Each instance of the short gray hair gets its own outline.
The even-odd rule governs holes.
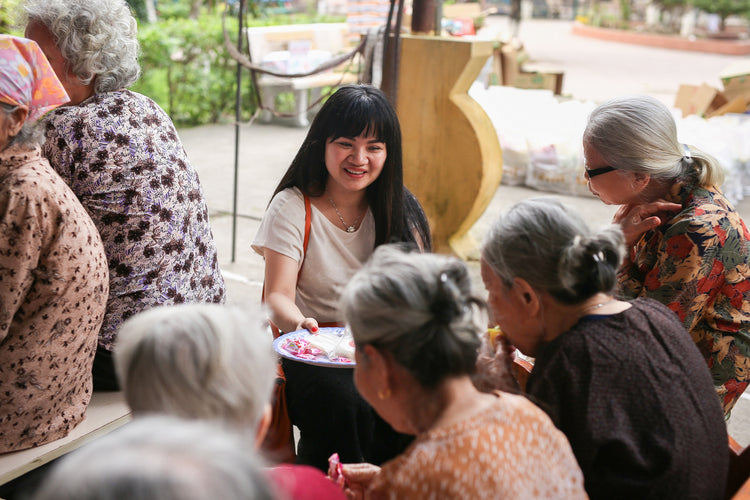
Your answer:
[[[675,120],[669,109],[661,102],[651,96],[625,96],[610,100],[597,107],[590,115],[583,137],[583,141],[593,146],[611,166],[619,170],[645,173],[659,179],[672,180],[691,177],[697,174],[697,181],[702,186],[721,185],[724,176],[718,161],[710,155],[694,147],[682,144],[678,140]]]
[[[162,413],[186,418],[216,420],[253,436],[266,406],[270,401],[271,389],[276,376],[275,359],[271,346],[271,336],[263,324],[264,315],[259,311],[249,314],[237,308],[212,304],[189,304],[152,308],[127,320],[120,328],[114,351],[116,372],[128,403],[135,413]]]
[[[23,125],[19,133],[9,139],[7,146],[20,145],[18,146],[39,145],[44,142],[44,135],[41,127],[38,125],[38,121],[32,121],[28,120]],[[0,102],[0,112],[4,113],[7,116],[12,115],[18,107],[4,102]]]
[[[410,372],[424,388],[434,388],[447,376],[469,375],[474,373],[481,333],[487,329],[487,316],[485,303],[472,292],[470,277],[466,265],[457,258],[433,254],[406,253],[401,245],[380,245],[366,265],[356,273],[342,294],[342,307],[344,316],[358,347],[369,344],[389,352],[400,365]]]
[[[137,37],[137,24],[125,0],[26,0],[24,7],[28,23],[34,22],[44,25],[54,37],[57,46],[73,72],[85,85],[96,79],[95,89],[98,94],[128,87],[138,80],[140,72],[138,60],[139,47]]]
[[[555,199],[542,197],[522,201],[515,205],[493,222],[482,245],[481,257],[508,286],[517,277],[523,279],[535,288],[547,292],[562,303],[577,304],[600,292],[611,293],[617,284],[617,272],[625,252],[623,234],[619,225],[611,225],[597,231],[592,230],[578,214]]]
[[[35,498],[39,500],[106,500],[114,498],[125,500],[204,500],[210,498],[233,500],[257,499],[264,500],[273,498],[270,487],[262,472],[261,460],[233,434],[208,423],[164,417],[145,417],[136,420],[68,455],[60,460],[44,480]]]

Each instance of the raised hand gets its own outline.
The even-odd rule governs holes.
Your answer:
[[[657,200],[652,202],[634,205],[623,205],[618,209],[613,218],[613,223],[619,224],[623,231],[627,246],[632,247],[641,236],[646,232],[659,226],[675,214],[682,210],[682,205],[662,200]]]

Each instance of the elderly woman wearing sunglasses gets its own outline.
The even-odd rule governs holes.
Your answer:
[[[731,409],[747,386],[750,375],[750,236],[742,219],[719,189],[723,179],[721,168],[713,157],[678,141],[675,121],[669,109],[656,99],[643,96],[615,98],[592,111],[583,138],[583,144],[589,190],[607,204],[621,205],[613,220],[623,228],[628,252],[618,277],[620,292],[625,298],[650,297],[665,304],[678,315],[707,361],[727,419]]]

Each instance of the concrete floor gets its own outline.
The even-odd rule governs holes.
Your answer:
[[[256,303],[260,300],[264,262],[249,247],[274,188],[291,161],[308,130],[281,125],[239,125],[239,153],[237,217],[233,217],[235,129],[233,125],[204,126],[179,131],[189,156],[199,173],[208,202],[221,265],[227,279],[229,303],[241,305]],[[645,93],[658,98],[671,105],[680,83],[706,83],[719,87],[718,72],[737,57],[675,51],[578,38],[570,34],[570,21],[531,20],[522,22],[520,36],[533,61],[557,67],[565,71],[563,92],[574,99],[599,101],[622,94]],[[548,194],[523,187],[500,186],[488,208],[470,232],[479,242],[487,225],[497,213],[523,199]],[[576,206],[595,224],[607,224],[615,210],[594,198],[555,195]],[[730,433],[742,444],[750,444],[750,395],[745,395],[737,406],[729,423]],[[491,15],[487,20],[494,34],[503,34],[507,28],[507,18]],[[476,289],[483,291],[476,261],[469,261]],[[750,220],[750,201],[745,200],[737,206],[745,220]],[[232,234],[236,235],[233,260]]]

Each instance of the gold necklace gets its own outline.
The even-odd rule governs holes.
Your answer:
[[[343,218],[336,205],[330,196],[326,192],[326,197],[331,204],[344,227],[347,233],[351,233],[355,232],[357,228],[356,226],[363,214],[358,215],[357,217],[351,225],[347,224]]]

